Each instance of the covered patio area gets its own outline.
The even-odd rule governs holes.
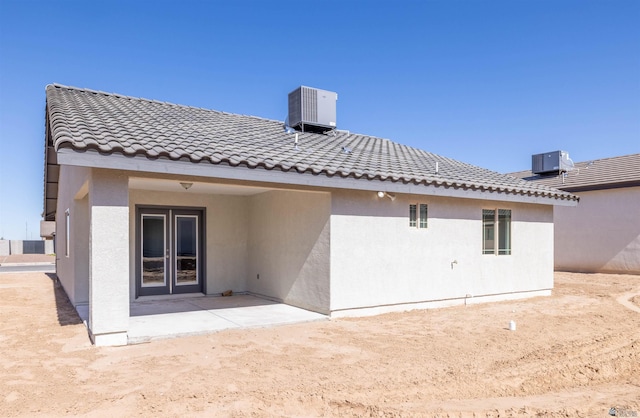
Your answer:
[[[328,316],[248,294],[240,294],[229,297],[213,296],[193,296],[181,298],[144,300],[130,303],[129,329],[127,335],[127,344],[136,344],[161,339],[212,333],[227,329],[267,327],[294,323],[327,320]],[[76,308],[85,325],[89,316],[88,305],[81,305]]]

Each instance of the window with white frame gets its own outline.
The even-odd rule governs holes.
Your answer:
[[[427,204],[409,204],[409,226],[414,228],[425,229],[427,228],[428,207]]]
[[[483,254],[511,255],[511,210],[507,209],[483,209],[482,213],[483,233]]]
[[[70,252],[70,213],[68,208],[65,212],[65,256],[69,258]]]

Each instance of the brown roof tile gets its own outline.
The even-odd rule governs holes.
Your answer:
[[[564,174],[534,175],[530,170],[513,173],[509,175],[529,181],[535,184],[541,184],[572,192],[634,186],[640,186],[640,154],[633,154],[623,156],[607,158],[575,163],[573,169]]]

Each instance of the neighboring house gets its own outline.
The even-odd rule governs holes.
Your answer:
[[[326,133],[292,132],[282,122],[51,84],[46,89],[46,113],[47,183],[55,186],[45,188],[46,221],[56,220],[57,274],[74,307],[88,303],[90,336],[97,345],[126,344],[130,303],[150,296],[198,293],[217,295],[227,290],[250,293],[335,317],[456,304],[473,297],[474,301],[502,300],[550,294],[553,284],[553,206],[577,205],[577,196],[550,187],[514,178],[380,138],[334,130]]]
[[[623,156],[576,163],[565,172],[556,171],[546,174],[533,174],[531,170],[510,174],[536,184],[551,186],[569,192],[574,193],[580,197],[580,204],[576,207],[557,207],[554,212],[555,238],[555,266],[557,270],[583,272],[630,273],[640,274],[640,154]]]

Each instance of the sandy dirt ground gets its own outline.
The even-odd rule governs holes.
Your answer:
[[[3,265],[17,263],[55,263],[55,255],[35,254],[14,254],[10,255],[0,255],[0,266]]]
[[[606,417],[614,406],[620,416],[640,416],[640,276],[556,273],[554,296],[515,301],[282,326],[264,329],[232,330],[204,336],[179,338],[123,347],[96,348],[90,345],[85,329],[56,281],[42,273],[0,274],[0,416],[219,416],[242,417],[282,416],[489,417],[531,416],[546,417]],[[516,321],[517,331],[508,331],[509,320]]]

